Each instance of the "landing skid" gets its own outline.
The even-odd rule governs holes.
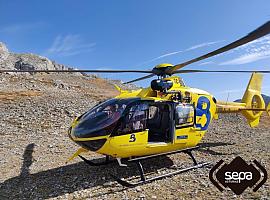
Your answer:
[[[123,180],[111,174],[111,175],[117,182],[123,186],[128,187],[135,187],[139,185],[147,183],[167,177],[175,175],[181,173],[191,170],[199,168],[206,166],[210,164],[209,162],[199,163],[196,160],[192,153],[192,150],[196,149],[199,147],[195,147],[193,148],[185,149],[178,151],[169,152],[151,156],[140,157],[128,160],[128,162],[135,162],[137,165],[138,170],[140,174],[140,181],[133,183]],[[151,158],[166,155],[175,154],[178,153],[185,153],[188,155],[189,155],[193,162],[193,166],[187,167],[188,168],[177,169],[176,171],[165,174],[158,176],[150,178],[146,178],[145,174],[144,173],[143,167],[141,163],[142,160],[145,160]]]

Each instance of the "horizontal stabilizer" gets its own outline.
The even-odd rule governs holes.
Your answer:
[[[126,90],[121,89],[118,85],[114,84],[114,86],[120,93],[129,92]]]

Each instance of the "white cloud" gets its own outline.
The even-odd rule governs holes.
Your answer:
[[[42,22],[35,22],[33,23],[28,23],[14,24],[1,28],[0,29],[0,33],[4,33],[9,34],[19,33],[23,31],[29,31],[31,29],[36,29],[44,26],[46,24]]]
[[[58,35],[54,40],[51,46],[51,47],[46,50],[45,55],[65,56],[73,56],[78,54],[87,52],[92,51],[94,46],[95,46],[95,43],[85,43],[81,37],[80,35],[69,34],[69,35],[64,36]]]
[[[219,43],[225,41],[223,40],[219,40],[221,41],[206,42],[192,46],[184,50],[177,51],[171,52],[169,52],[154,58],[144,62],[137,65],[135,66],[138,66],[146,64],[160,59],[166,57],[182,53],[197,49],[208,46],[212,46],[211,45]]]
[[[184,52],[185,51],[174,51],[176,52],[167,53],[160,56],[156,57],[152,59],[139,64],[140,65],[142,65],[155,61],[165,57],[173,55]]]
[[[270,36],[266,36],[262,38],[260,38],[258,39],[242,46],[235,49],[233,52],[240,52],[243,54],[236,58],[221,63],[218,65],[239,65],[254,62],[260,60],[265,59],[270,57]],[[243,53],[244,51],[244,55]]]
[[[270,57],[270,49],[269,51],[250,53],[246,54],[232,60],[227,61],[222,63],[219,64],[221,65],[238,65],[254,62],[260,60],[265,59]]]
[[[219,41],[207,42],[196,45],[193,46],[185,50],[187,51],[196,49],[208,46],[219,43],[225,41],[223,40],[221,41]]]
[[[207,65],[210,64],[214,64],[214,62],[212,61],[207,61],[209,62],[204,62],[199,64],[199,66]]]
[[[156,58],[155,59],[155,60],[158,59],[169,56],[177,54],[182,52],[184,51],[176,51],[174,52],[169,53],[165,54],[164,54]]]

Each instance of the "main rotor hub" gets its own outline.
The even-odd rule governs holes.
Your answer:
[[[171,75],[165,72],[169,70],[168,69],[174,66],[175,65],[173,65],[169,63],[163,63],[158,65],[157,65],[153,68],[152,72],[158,76],[162,76],[160,77],[164,78],[168,75]]]

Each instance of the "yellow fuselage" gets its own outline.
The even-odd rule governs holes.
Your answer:
[[[204,135],[216,112],[216,102],[212,95],[202,90],[193,88],[185,87],[179,77],[174,76],[165,79],[173,81],[173,87],[167,92],[174,91],[179,91],[183,96],[188,95],[190,99],[189,104],[193,104],[195,110],[194,117],[194,121],[191,126],[176,128],[172,131],[172,140],[169,142],[148,142],[148,136],[149,130],[147,129],[143,131],[124,135],[114,136],[110,135],[86,138],[75,138],[72,134],[72,129],[71,132],[71,139],[78,143],[81,141],[90,141],[102,139],[107,139],[103,146],[96,151],[96,153],[107,155],[118,158],[125,158],[148,155],[172,151],[196,146],[200,141]],[[121,99],[138,97],[142,100],[149,100],[159,102],[173,102],[173,94],[165,93],[154,91],[150,87],[148,88],[141,89],[134,91],[125,91],[118,88],[121,93],[115,97]],[[86,151],[85,146],[84,149],[80,149],[77,153],[78,154],[82,151]],[[72,126],[72,127],[76,126],[76,119]],[[137,140],[132,141],[133,136]]]

